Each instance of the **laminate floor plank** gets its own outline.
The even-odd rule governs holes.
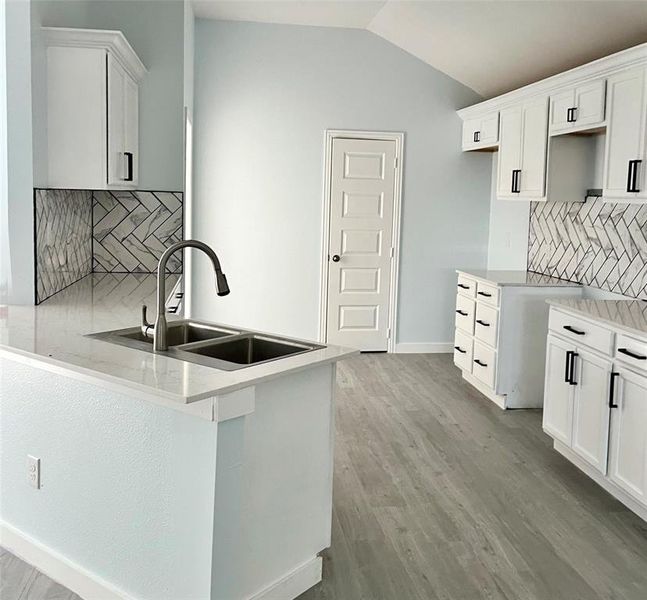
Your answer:
[[[647,525],[552,449],[551,439],[542,432],[540,410],[502,411],[462,380],[449,355],[403,355],[365,354],[339,364],[337,380],[335,469],[331,549],[324,550],[324,580],[298,600],[647,600]],[[80,599],[4,550],[0,552],[0,600],[76,600]]]

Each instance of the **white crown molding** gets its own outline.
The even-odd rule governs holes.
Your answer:
[[[122,65],[138,83],[148,71],[121,31],[113,30],[81,29],[76,28],[42,27],[46,46],[95,48],[104,49],[114,55]]]
[[[607,77],[617,72],[642,65],[647,65],[647,43],[644,43],[558,74],[477,104],[458,110],[457,114],[464,120],[476,117],[485,113],[503,109],[527,99],[542,95],[549,95],[569,87],[598,78]]]

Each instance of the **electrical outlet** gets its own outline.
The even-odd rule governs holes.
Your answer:
[[[31,486],[39,490],[41,486],[40,479],[40,459],[30,455],[27,456],[28,481]]]

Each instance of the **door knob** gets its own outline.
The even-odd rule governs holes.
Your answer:
[[[336,254],[332,256],[332,261],[335,262],[339,262],[340,260],[340,256]]]

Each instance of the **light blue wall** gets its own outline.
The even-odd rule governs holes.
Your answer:
[[[184,45],[184,5],[182,0],[147,1],[142,0],[32,0],[32,20],[35,31],[40,25],[121,30],[149,71],[140,84],[140,140],[139,181],[141,189],[179,191],[183,190],[183,115]],[[36,185],[42,185],[44,176],[42,143],[46,144],[46,137],[41,130],[35,138],[34,148]],[[34,49],[35,78],[42,70],[37,66],[44,61]],[[40,119],[39,112],[44,110],[44,105],[34,104],[35,123]]]
[[[461,123],[455,110],[480,100],[474,92],[371,33],[357,30],[196,20],[195,77],[195,235],[218,249],[233,292],[226,298],[215,298],[212,276],[201,256],[196,261],[194,314],[221,321],[314,339],[318,332],[322,206],[324,129],[405,131],[404,181],[399,316],[399,343],[448,343],[452,338],[456,267],[485,268],[487,256],[491,156],[460,153]]]

